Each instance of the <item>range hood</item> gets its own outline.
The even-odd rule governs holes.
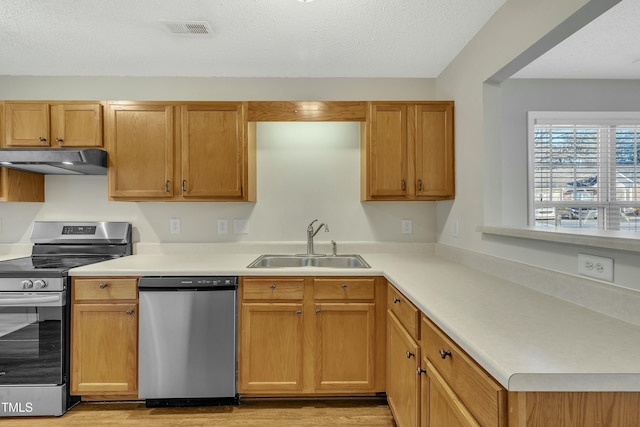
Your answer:
[[[2,148],[0,152],[0,166],[25,171],[53,175],[107,175],[107,152],[101,149],[46,148]]]

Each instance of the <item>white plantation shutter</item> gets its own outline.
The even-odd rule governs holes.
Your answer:
[[[542,112],[529,112],[529,176],[530,224],[541,226],[554,226],[580,228],[594,228],[640,232],[640,113]]]

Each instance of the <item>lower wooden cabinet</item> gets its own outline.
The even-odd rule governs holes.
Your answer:
[[[83,396],[83,400],[137,398],[137,353],[138,319],[137,278],[75,278],[72,285],[71,368],[70,380],[71,386],[71,394]]]
[[[239,393],[246,396],[343,395],[370,395],[384,391],[384,351],[379,350],[379,345],[384,346],[384,311],[380,317],[380,304],[376,304],[376,297],[384,298],[385,284],[381,278],[277,277],[244,277],[240,281],[239,352]]]
[[[399,427],[418,427],[420,419],[420,377],[416,374],[420,363],[420,347],[398,319],[390,310],[387,317],[387,367],[387,400],[396,422]]]
[[[304,343],[303,334],[303,307],[301,303],[243,303],[241,310],[241,333],[240,344],[242,351],[239,360],[239,391],[244,392],[301,392],[303,376],[303,347]]]
[[[350,390],[359,392],[375,390],[375,303],[316,303],[315,308],[315,386],[316,390],[344,392]]]

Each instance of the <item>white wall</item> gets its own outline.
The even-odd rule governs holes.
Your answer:
[[[359,183],[360,178],[359,123],[259,123],[257,131],[257,203],[164,202],[111,202],[107,200],[107,178],[98,176],[46,176],[46,203],[0,203],[0,242],[28,241],[31,223],[35,220],[125,220],[134,223],[136,241],[153,242],[299,241],[304,243],[307,223],[316,218],[329,224],[330,232],[317,235],[317,241],[356,241],[435,242],[435,202],[360,202]],[[225,79],[52,78],[0,77],[0,91],[5,99],[268,99],[300,99],[323,100],[354,99],[434,99],[433,81],[417,79]],[[232,234],[232,219],[249,219],[249,234]],[[170,234],[169,218],[181,218],[182,234]],[[217,219],[229,219],[230,234],[217,234]],[[413,235],[401,234],[401,219],[413,219]]]
[[[583,252],[615,258],[615,284],[634,289],[640,289],[637,279],[640,270],[637,266],[637,254],[627,252],[516,238],[484,235],[475,229],[482,225],[524,225],[526,216],[526,116],[519,116],[526,109],[574,109],[580,105],[586,109],[615,108],[631,108],[638,98],[638,89],[623,95],[625,83],[608,81],[605,85],[595,85],[591,82],[560,81],[548,82],[523,82],[487,83],[496,74],[517,62],[543,40],[551,44],[547,36],[554,28],[561,27],[567,22],[576,27],[575,19],[567,19],[575,13],[586,23],[615,2],[603,0],[573,0],[569,1],[539,0],[535,2],[509,0],[437,80],[437,98],[453,98],[456,102],[456,199],[452,202],[439,202],[437,209],[439,243],[572,274],[577,274],[577,253]],[[451,225],[459,221],[459,237],[451,236]],[[606,93],[607,89],[615,90],[621,98]]]

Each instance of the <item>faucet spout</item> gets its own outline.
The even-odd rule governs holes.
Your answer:
[[[326,223],[322,223],[314,230],[313,224],[319,220],[315,219],[308,225],[307,230],[307,256],[322,256],[322,254],[315,254],[313,244],[313,239],[318,232],[324,227],[326,233],[329,231],[328,225]]]

